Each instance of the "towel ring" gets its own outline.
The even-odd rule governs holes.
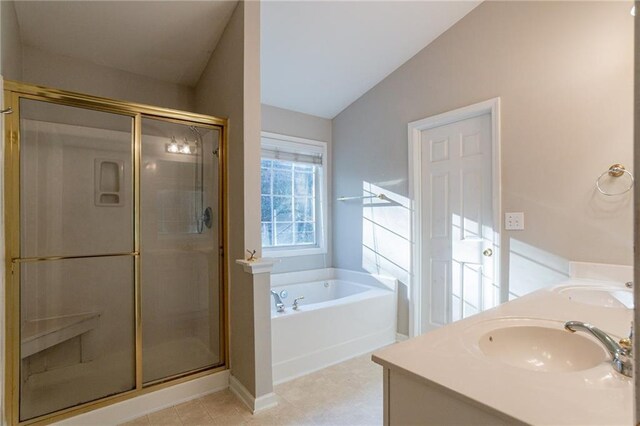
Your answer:
[[[596,187],[598,191],[602,194],[606,196],[613,196],[622,195],[628,192],[633,188],[635,179],[632,173],[627,170],[622,164],[614,164],[606,171],[601,174],[596,180]],[[628,175],[630,179],[630,183],[628,187],[624,190],[620,192],[615,193],[611,193],[606,191],[601,188],[600,183],[602,178],[607,175],[617,178],[623,176],[624,174]]]

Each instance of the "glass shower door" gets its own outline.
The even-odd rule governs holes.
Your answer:
[[[140,238],[141,266],[143,383],[148,384],[218,365],[223,363],[221,322],[221,287],[219,257],[218,176],[219,166],[216,151],[219,145],[219,130],[212,127],[190,125],[142,117],[141,176],[141,234]]]
[[[20,100],[20,213],[19,258],[13,261],[20,277],[19,384],[19,416],[22,421],[135,388],[134,260],[132,170],[132,117],[26,99]]]

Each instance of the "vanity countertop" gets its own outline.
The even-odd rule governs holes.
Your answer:
[[[633,424],[633,380],[614,371],[609,362],[609,358],[589,369],[567,372],[539,372],[511,366],[490,358],[481,352],[477,337],[478,331],[495,319],[515,324],[526,319],[538,319],[552,323],[560,329],[565,321],[574,320],[588,322],[617,338],[627,336],[633,314],[632,309],[591,305],[575,301],[563,290],[575,286],[618,286],[624,292],[624,285],[617,283],[573,279],[548,289],[540,290],[492,309],[425,334],[375,352],[372,357],[373,361],[393,371],[408,375],[416,380],[474,402],[523,422],[531,424],[607,424]]]

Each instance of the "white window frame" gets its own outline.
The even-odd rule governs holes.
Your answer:
[[[316,202],[316,222],[317,244],[312,246],[262,247],[264,256],[273,257],[284,257],[301,256],[323,254],[327,254],[328,228],[328,173],[327,142],[262,131],[261,134],[261,146],[278,147],[286,151],[290,151],[301,150],[301,151],[318,153],[322,155],[322,164],[318,176]]]

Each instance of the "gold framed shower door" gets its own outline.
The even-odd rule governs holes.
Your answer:
[[[4,191],[5,265],[5,404],[4,421],[11,425],[47,424],[167,387],[215,373],[228,368],[228,267],[225,256],[228,251],[227,224],[227,159],[228,119],[212,116],[88,95],[12,81],[4,80],[4,108],[11,108],[12,112],[4,115]],[[188,125],[196,125],[218,130],[218,204],[218,245],[220,304],[220,355],[221,365],[197,369],[145,384],[142,378],[142,335],[140,257],[140,180],[142,133],[142,117]],[[72,259],[110,257],[123,256],[133,258],[134,283],[135,371],[135,388],[115,395],[108,396],[24,421],[19,419],[20,395],[20,271],[19,264],[25,263]],[[132,152],[133,236],[133,251],[129,252],[92,255],[34,257],[21,258],[20,243],[20,99],[26,99],[128,116],[133,119],[131,135]]]

